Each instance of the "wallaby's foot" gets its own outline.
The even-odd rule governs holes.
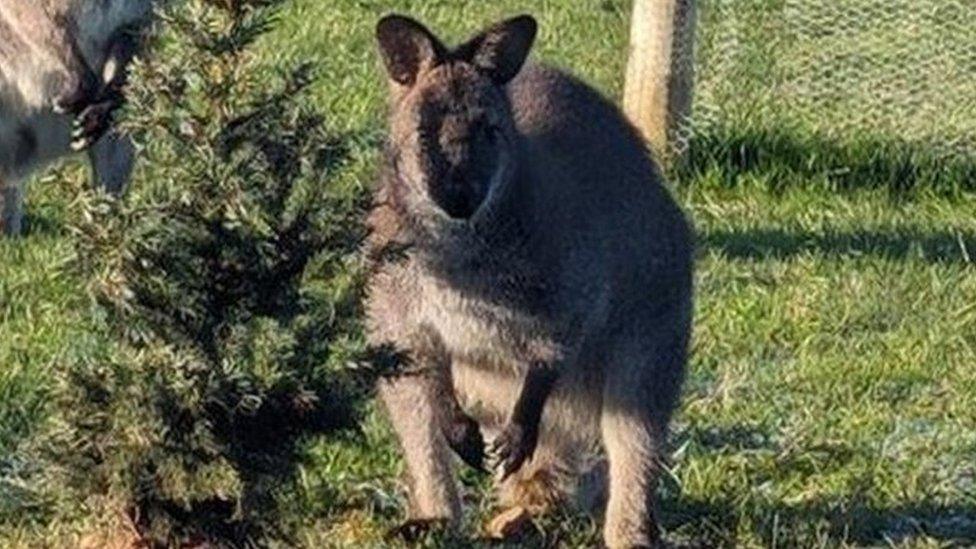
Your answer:
[[[500,482],[505,480],[519,469],[534,454],[538,441],[538,422],[534,422],[527,425],[516,423],[509,423],[491,444],[488,457],[489,461],[489,467],[494,471]]]
[[[496,514],[493,518],[489,520],[485,527],[485,534],[490,540],[501,541],[510,540],[518,537],[525,533],[532,524],[532,514],[525,508],[520,506],[516,506],[504,510]]]
[[[445,427],[443,431],[449,446],[467,465],[478,470],[484,470],[485,452],[485,442],[481,433],[479,425],[474,419],[469,416],[463,414],[458,417],[452,418],[451,424]]]
[[[91,104],[84,109],[75,119],[73,123],[71,148],[76,151],[81,151],[87,149],[105,135],[111,126],[114,112],[121,106],[121,102],[118,98],[113,96]]]
[[[443,518],[427,518],[425,519],[410,519],[391,529],[387,532],[385,537],[389,542],[395,539],[399,539],[410,543],[414,543],[420,540],[428,534],[447,531],[450,527],[450,523],[449,519]]]
[[[649,544],[628,545],[620,546],[619,549],[661,549],[673,546],[671,546],[662,541],[657,542],[659,543],[647,545]],[[618,546],[610,546],[605,544],[601,544],[600,547],[604,549],[618,549]]]
[[[611,546],[604,543],[600,545],[601,548],[606,549],[662,549],[676,547],[661,540],[660,540],[652,544],[637,544],[618,546]]]

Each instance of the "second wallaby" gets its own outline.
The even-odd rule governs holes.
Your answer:
[[[127,138],[109,130],[112,113],[120,104],[126,68],[136,49],[136,32],[147,23],[152,11],[153,0],[0,0],[0,233],[19,233],[23,181],[33,170],[49,161],[74,151],[88,149],[96,182],[113,192],[119,192],[128,179],[133,159],[133,147]]]
[[[654,508],[656,481],[664,456],[669,422],[679,398],[688,352],[692,311],[692,238],[689,224],[668,191],[642,139],[617,108],[589,86],[559,70],[526,61],[536,36],[537,24],[527,15],[498,23],[458,47],[449,48],[421,23],[396,14],[380,20],[376,33],[391,88],[389,146],[372,217],[371,257],[377,258],[367,300],[370,342],[396,346],[412,360],[415,368],[380,382],[379,392],[400,441],[410,482],[411,517],[406,526],[458,523],[461,511],[450,455],[452,445],[477,460],[478,423],[489,438],[498,469],[500,503],[539,511],[566,498],[588,467],[606,457],[604,542],[611,548],[655,546],[660,540]]]

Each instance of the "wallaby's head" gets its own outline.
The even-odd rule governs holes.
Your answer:
[[[533,44],[537,28],[535,20],[528,16],[517,17],[494,25],[456,48],[449,48],[420,23],[402,16],[392,15],[382,19],[376,28],[379,47],[390,80],[393,106],[390,142],[399,184],[410,194],[454,219],[468,219],[477,212],[492,190],[513,176],[517,137],[505,87],[519,72]]]

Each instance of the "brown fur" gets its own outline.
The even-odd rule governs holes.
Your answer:
[[[390,148],[373,215],[371,253],[378,260],[368,297],[369,336],[374,344],[392,344],[413,356],[421,373],[386,379],[378,388],[399,437],[410,478],[411,518],[458,521],[460,505],[448,455],[445,431],[455,419],[453,398],[494,437],[493,448],[502,454],[501,503],[538,508],[569,491],[597,459],[592,451],[602,446],[608,460],[608,495],[604,534],[608,547],[650,546],[659,541],[653,506],[656,477],[665,447],[668,423],[679,396],[691,328],[691,232],[637,133],[614,106],[585,84],[559,71],[532,63],[521,67],[535,35],[535,23],[525,16],[503,22],[451,50],[415,21],[394,15],[379,22],[378,40],[391,80]]]

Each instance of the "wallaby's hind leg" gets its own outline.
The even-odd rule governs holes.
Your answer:
[[[0,236],[15,236],[20,235],[22,228],[22,193],[18,184],[14,182],[6,182],[0,178]]]
[[[389,419],[399,439],[409,479],[410,523],[418,523],[442,521],[453,527],[459,522],[461,513],[459,497],[453,475],[449,452],[435,406],[434,381],[427,376],[406,374],[393,378],[382,380],[379,385],[379,394],[388,412]]]
[[[114,131],[109,131],[90,148],[88,153],[92,168],[93,181],[96,187],[101,187],[109,193],[117,196],[122,194],[130,179],[134,163],[135,147],[128,135]]]
[[[660,540],[654,503],[661,448],[663,444],[665,431],[650,418],[619,409],[610,410],[604,409],[603,417],[604,442],[609,460],[609,497],[605,516],[604,537],[607,547],[613,549],[658,546]]]
[[[685,361],[685,336],[678,334],[666,345],[648,346],[637,344],[619,346],[608,367],[601,418],[602,437],[609,465],[609,490],[604,529],[605,544],[610,548],[658,547],[661,542],[656,510],[656,492],[658,476],[665,459],[667,426],[680,389]]]

